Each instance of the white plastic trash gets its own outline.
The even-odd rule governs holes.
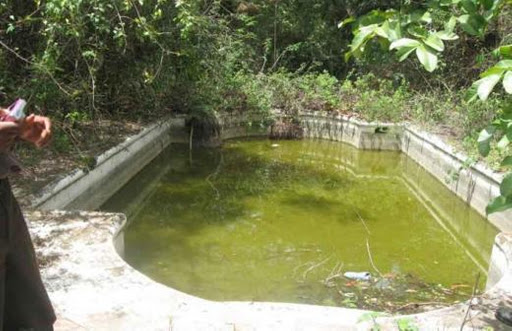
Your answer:
[[[370,272],[345,272],[344,275],[347,278],[355,280],[359,280],[368,281],[371,279],[371,275]]]

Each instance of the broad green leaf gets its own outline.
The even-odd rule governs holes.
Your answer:
[[[512,197],[512,173],[508,173],[504,178],[500,186],[500,192],[502,196],[507,197]]]
[[[512,94],[512,71],[507,71],[504,76],[503,83],[504,88],[507,93]]]
[[[432,72],[437,68],[438,59],[437,55],[433,53],[422,44],[416,48],[416,54],[420,62],[427,71]]]
[[[421,22],[422,21],[428,24],[432,23],[432,18],[430,12],[426,11],[428,12],[425,12],[421,18]]]
[[[419,46],[422,44],[418,41],[413,39],[407,38],[402,38],[391,43],[390,48],[390,50],[402,48],[414,48]]]
[[[474,28],[472,24],[470,24],[470,15],[466,15],[468,14],[464,15],[461,15],[458,19],[459,23],[460,23],[463,30],[471,35],[477,35],[479,34],[478,30]]]
[[[507,136],[505,134],[500,140],[497,145],[498,149],[503,150],[508,146],[510,142]]]
[[[504,158],[501,163],[500,166],[505,167],[512,167],[512,156],[508,156]]]
[[[406,15],[402,15],[402,21],[407,25],[413,23],[415,23],[420,22],[425,14],[425,12],[423,11],[416,10]]]
[[[472,14],[476,13],[478,9],[474,2],[470,0],[462,0],[461,3],[462,7],[470,14]]]
[[[353,51],[358,50],[363,47],[366,42],[374,35],[375,31],[375,29],[379,26],[376,24],[372,24],[372,25],[361,27],[356,33],[351,45],[351,50]]]
[[[503,211],[512,208],[512,200],[511,198],[507,198],[503,196],[498,196],[490,202],[486,208],[486,214],[491,214],[493,213]]]
[[[389,35],[387,30],[382,27],[378,27],[375,31],[375,33],[376,35],[386,39],[389,39]]]
[[[509,118],[505,120],[505,119],[502,121],[504,122],[502,126],[506,126],[505,133],[509,141],[512,141],[512,120],[511,122]],[[502,117],[505,118],[505,116],[510,115],[505,113],[504,114],[500,116],[504,116]]]
[[[427,38],[429,34],[427,30],[424,27],[416,25],[411,25],[413,26],[408,27],[407,32],[413,36],[419,38]]]
[[[482,6],[483,6],[485,10],[489,10],[493,8],[494,2],[494,0],[479,0],[480,4],[482,4]]]
[[[487,23],[486,21],[481,15],[477,14],[472,14],[474,15],[463,15],[458,18],[458,20],[463,30],[469,34],[477,36],[482,36]]]
[[[467,91],[464,97],[464,100],[469,103],[476,101],[478,98],[476,82],[475,82]]]
[[[492,74],[481,79],[476,82],[475,83],[477,87],[477,93],[480,99],[484,101],[488,99],[487,98],[501,78],[502,74]]]
[[[385,24],[387,23],[389,27],[389,40],[392,42],[401,38],[402,38],[401,27],[400,22],[396,21],[397,22],[392,22],[388,21],[383,24]]]
[[[444,51],[444,45],[443,41],[437,36],[438,35],[432,34],[425,40],[424,39],[425,44],[426,44],[432,48],[440,52]]]
[[[442,40],[447,40],[449,41],[456,40],[460,37],[459,36],[452,32],[444,31],[440,31],[435,34]]]
[[[506,57],[512,57],[512,45],[505,45],[498,48],[494,51],[494,54],[498,56],[500,55]]]
[[[499,74],[503,74],[506,70],[505,68],[502,68],[495,65],[496,66],[491,67],[479,75],[483,78],[491,75]]]
[[[508,60],[503,60],[498,62],[494,67],[499,68],[506,70],[512,70],[512,60],[506,59]]]
[[[391,42],[396,41],[394,40],[400,39],[401,33],[399,24],[396,22],[391,22],[387,19],[380,27],[375,30],[376,34],[382,37],[387,39]]]
[[[477,139],[479,153],[484,157],[488,155],[490,151],[490,143],[493,136],[494,131],[495,133],[495,128],[493,127],[489,127],[489,128],[482,130],[479,135],[478,140]]]
[[[401,62],[405,60],[414,50],[415,52],[416,47],[409,48],[405,47],[404,47],[397,49],[397,55],[399,58],[399,62]]]
[[[379,10],[372,10],[371,12],[363,16],[358,19],[358,24],[361,26],[366,26],[374,24],[380,24],[386,20],[396,15],[396,11],[394,10],[383,11]]]
[[[445,25],[445,31],[448,33],[452,33],[454,30],[457,22],[457,18],[454,16],[452,16]]]
[[[355,22],[355,18],[354,17],[350,17],[342,21],[338,24],[338,28],[340,28],[340,29],[349,24]]]

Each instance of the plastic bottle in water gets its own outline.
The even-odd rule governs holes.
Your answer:
[[[371,279],[371,275],[370,272],[345,272],[344,275],[347,278],[354,280],[359,280],[368,281]]]

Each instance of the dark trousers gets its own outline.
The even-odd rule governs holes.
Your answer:
[[[48,296],[41,279],[35,256],[34,250],[26,224],[17,202],[12,193],[7,179],[0,179],[0,331],[23,330],[51,330],[56,318]]]

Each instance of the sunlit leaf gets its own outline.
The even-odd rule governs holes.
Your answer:
[[[492,74],[490,75],[485,77],[479,80],[474,83],[477,88],[477,92],[478,96],[480,99],[485,101],[494,88],[501,78],[502,74]]]
[[[490,151],[490,143],[493,136],[494,131],[495,133],[495,128],[493,127],[489,127],[489,128],[482,130],[479,135],[478,140],[477,139],[479,153],[484,157],[488,155]]]
[[[445,31],[449,33],[452,33],[454,30],[457,22],[457,18],[454,16],[452,16],[445,25]]]
[[[349,24],[355,22],[355,18],[354,17],[350,17],[342,21],[338,24],[338,28],[340,28],[340,29]]]
[[[407,48],[414,48],[419,46],[422,44],[418,41],[413,39],[407,38],[402,38],[391,43],[390,48],[390,50],[406,47]]]
[[[437,68],[438,59],[437,55],[433,53],[429,50],[422,44],[416,48],[416,54],[420,62],[427,71],[432,72]]]
[[[507,93],[512,94],[512,71],[507,71],[504,76],[503,83],[504,88]]]
[[[376,24],[371,24],[373,25],[366,26],[359,29],[354,38],[351,45],[351,49],[352,51],[357,50],[363,47],[366,42],[374,35],[375,31],[375,29],[379,26]]]
[[[444,31],[440,31],[435,34],[442,40],[446,40],[450,41],[459,39],[459,36],[456,34],[452,32]]]
[[[503,60],[498,62],[494,67],[499,68],[506,70],[512,70],[512,60],[506,59],[508,60]]]
[[[440,52],[444,51],[445,47],[443,42],[437,35],[433,34],[434,35],[431,35],[424,41],[427,45],[436,50]]]
[[[510,142],[507,136],[505,134],[500,140],[497,145],[498,149],[503,150],[508,146]]]
[[[500,74],[500,75],[504,73],[506,70],[505,68],[501,68],[497,66],[493,66],[482,73],[481,72],[480,77],[486,77],[491,75]]]
[[[503,45],[505,46],[501,46],[494,51],[493,54],[495,54],[497,56],[512,57],[512,45]]]
[[[426,11],[428,12],[425,12],[423,16],[421,17],[421,21],[425,22],[429,24],[432,23],[432,18],[430,12]]]

